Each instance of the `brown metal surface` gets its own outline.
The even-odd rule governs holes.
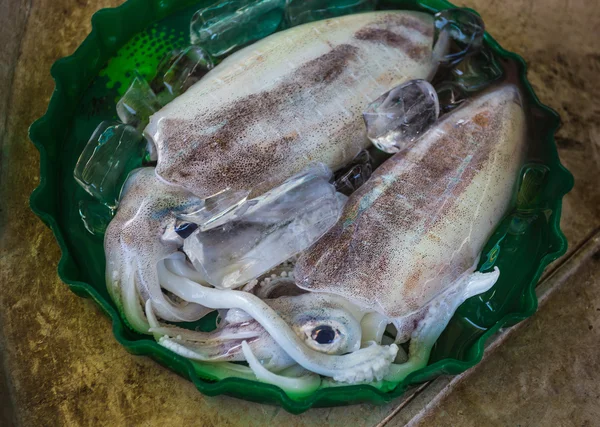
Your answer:
[[[486,421],[500,425],[543,425],[549,421],[594,425],[598,420],[600,369],[600,299],[597,257],[588,259],[578,272],[552,286],[560,286],[536,316],[488,355],[485,362],[457,383],[442,379],[423,389],[409,403],[403,397],[385,406],[359,405],[355,407],[312,410],[300,416],[292,416],[279,409],[225,397],[205,398],[190,383],[148,359],[129,355],[113,338],[108,320],[91,302],[75,297],[55,274],[60,252],[49,230],[28,210],[28,196],[39,181],[38,154],[26,135],[29,124],[43,114],[54,86],[48,71],[53,61],[72,52],[90,30],[90,16],[98,9],[119,4],[119,0],[1,0],[0,5],[0,141],[2,148],[0,187],[2,201],[0,222],[0,346],[5,383],[0,392],[3,419],[25,426],[64,425],[298,425],[364,425],[417,423],[474,425]],[[576,187],[565,199],[562,226],[570,242],[570,254],[600,226],[600,109],[596,98],[599,94],[600,48],[597,42],[600,13],[596,0],[470,0],[461,3],[480,11],[490,31],[503,46],[524,56],[530,65],[529,76],[541,100],[559,111],[565,124],[557,136],[562,161],[575,174]]]

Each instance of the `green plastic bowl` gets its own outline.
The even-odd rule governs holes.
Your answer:
[[[458,374],[472,367],[482,359],[485,341],[502,327],[511,326],[533,314],[538,306],[534,288],[545,267],[566,252],[567,242],[559,227],[562,197],[573,187],[573,177],[560,163],[553,137],[561,121],[554,111],[540,103],[526,78],[526,66],[522,58],[505,50],[486,32],[485,41],[505,65],[521,88],[530,111],[531,128],[529,161],[534,165],[538,177],[528,195],[528,214],[515,233],[515,218],[509,219],[501,224],[485,250],[482,262],[498,265],[503,272],[497,285],[487,293],[470,299],[461,306],[434,347],[428,366],[410,375],[394,389],[384,392],[367,385],[359,385],[320,389],[307,398],[292,399],[276,386],[235,378],[216,381],[209,368],[191,362],[160,346],[148,336],[140,335],[128,329],[107,292],[104,279],[105,261],[102,238],[88,234],[78,214],[78,201],[89,197],[73,178],[74,166],[86,142],[100,121],[116,119],[115,104],[128,86],[135,68],[150,79],[164,52],[187,45],[189,22],[194,11],[212,1],[168,0],[129,0],[118,8],[100,10],[92,17],[92,32],[72,55],[56,62],[51,70],[56,86],[46,114],[30,127],[30,137],[41,155],[41,182],[31,196],[31,208],[52,230],[62,251],[58,269],[59,276],[77,295],[92,298],[111,319],[115,338],[131,353],[148,356],[192,381],[203,394],[212,395],[224,394],[258,402],[280,405],[289,412],[300,413],[312,407],[336,406],[364,402],[382,404],[402,394],[409,385],[426,381],[442,374]],[[390,0],[381,2],[382,9],[408,9],[434,13],[454,6],[444,0]]]

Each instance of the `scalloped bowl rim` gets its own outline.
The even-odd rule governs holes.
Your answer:
[[[205,381],[199,377],[190,361],[171,352],[150,339],[132,340],[125,338],[124,329],[125,325],[117,310],[89,284],[70,276],[67,270],[68,265],[74,262],[57,221],[50,211],[44,207],[43,199],[49,192],[47,175],[52,171],[46,146],[54,143],[48,132],[51,126],[51,119],[58,105],[67,99],[66,90],[67,83],[61,77],[63,70],[74,67],[84,59],[88,50],[99,40],[100,34],[98,30],[99,23],[136,6],[141,0],[129,0],[117,7],[98,10],[92,17],[92,30],[72,55],[56,60],[51,69],[51,74],[56,84],[46,113],[32,124],[29,132],[30,138],[40,153],[40,183],[30,196],[30,208],[52,231],[58,243],[62,253],[58,266],[59,277],[76,295],[93,299],[111,319],[113,333],[118,342],[133,354],[149,356],[163,364],[165,360],[180,366],[178,372],[190,379],[201,392],[207,395],[232,394],[243,384],[261,388],[266,391],[286,410],[293,413],[300,413],[326,400],[330,393],[347,392],[368,392],[363,401],[378,403],[386,402],[402,394],[409,385],[423,381],[435,372],[458,373],[470,368],[482,360],[486,340],[504,326],[511,326],[532,315],[537,308],[537,299],[535,295],[535,286],[547,265],[567,252],[567,241],[560,228],[562,197],[573,187],[573,177],[556,156],[557,164],[554,173],[562,175],[563,191],[557,194],[552,208],[555,213],[550,227],[559,244],[555,251],[546,254],[542,259],[531,281],[526,288],[532,303],[529,310],[507,314],[481,336],[475,343],[475,356],[468,360],[443,359],[411,374],[392,391],[383,392],[369,385],[353,385],[320,389],[304,399],[293,399],[276,386],[238,378],[228,378],[214,382]],[[557,112],[540,102],[526,77],[526,63],[520,55],[504,50],[486,31],[485,38],[488,45],[503,57],[515,60],[519,66],[519,73],[526,90],[533,96],[533,101],[551,120],[550,130],[552,141],[555,146],[554,135],[561,124]],[[438,0],[439,8],[428,4],[437,0],[418,0],[412,3],[430,13],[455,6],[445,0]],[[160,15],[160,5],[154,4],[154,18],[145,24],[149,25],[165,17]],[[192,5],[193,1],[183,0],[181,7]],[[258,396],[245,396],[255,400]]]

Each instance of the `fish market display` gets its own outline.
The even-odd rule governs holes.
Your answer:
[[[388,391],[410,374],[427,365],[431,349],[461,303],[492,288],[502,273],[496,266],[477,271],[484,246],[502,219],[511,212],[525,155],[527,136],[526,116],[518,86],[503,80],[503,69],[484,44],[481,18],[458,8],[432,15],[409,11],[374,11],[377,1],[339,2],[329,8],[324,1],[236,0],[198,10],[190,23],[192,46],[167,55],[152,82],[137,74],[116,108],[122,123],[101,122],[79,159],[73,175],[98,205],[80,202],[80,212],[88,231],[104,234],[107,289],[132,330],[152,336],[160,345],[185,358],[214,367],[217,378],[237,377],[278,385],[291,396],[307,396],[319,388],[361,383]],[[190,325],[217,311],[219,320],[212,331],[200,332]]]

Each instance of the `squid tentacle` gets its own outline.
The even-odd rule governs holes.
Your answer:
[[[275,370],[280,370],[295,364],[280,347],[276,345],[260,325],[256,321],[227,325],[212,332],[198,332],[160,323],[153,312],[152,300],[147,300],[146,305],[146,316],[150,325],[150,330],[157,342],[178,354],[193,360],[206,362],[241,361],[245,360],[241,349],[241,341],[248,340],[259,354],[263,360],[268,360],[268,365]]]
[[[321,384],[321,379],[318,375],[312,374],[306,374],[299,377],[290,377],[276,374],[270,371],[263,366],[253,353],[247,341],[242,341],[242,350],[247,362],[259,381],[279,386],[280,388],[289,393],[305,395],[309,395],[318,389]]]
[[[138,268],[136,275],[138,287],[145,300],[152,300],[157,311],[163,319],[171,321],[186,322],[196,321],[213,311],[201,305],[187,302],[179,304],[167,299],[159,282],[158,277],[154,268]],[[177,294],[171,289],[165,287],[163,288],[174,294]]]
[[[409,349],[409,359],[404,363],[391,365],[389,373],[383,378],[387,381],[398,383],[411,373],[426,366],[433,346],[445,328],[458,307],[463,302],[468,298],[487,291],[495,284],[499,276],[499,270],[496,266],[493,272],[486,273],[476,272],[460,279],[458,283],[429,306],[427,312],[412,334]]]
[[[173,289],[174,293],[184,300],[197,303],[213,309],[232,308],[242,309],[258,321],[274,340],[280,346],[299,364],[310,371],[344,382],[361,381],[368,381],[375,378],[380,379],[386,373],[398,350],[395,344],[388,346],[379,346],[374,343],[347,355],[327,355],[308,348],[304,344],[279,315],[261,299],[247,292],[232,290],[219,290],[205,287],[187,278],[176,275],[169,271],[162,262],[158,264],[158,273],[161,284],[166,288]]]
[[[114,282],[115,288],[113,294],[119,293],[122,307],[125,315],[125,318],[131,328],[138,332],[146,334],[150,327],[146,319],[142,308],[140,302],[134,277],[134,271],[132,267],[127,265],[124,272],[119,275],[119,282]]]
[[[387,326],[389,322],[388,318],[376,312],[371,312],[364,316],[361,322],[361,327],[363,332],[362,339],[363,342],[371,341],[375,341],[376,343],[381,344],[383,335]]]

